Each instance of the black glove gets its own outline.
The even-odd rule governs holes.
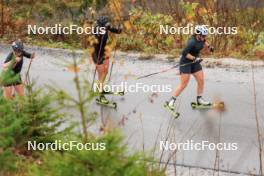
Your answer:
[[[212,46],[208,46],[208,47],[210,51],[210,52],[214,52],[214,47]]]
[[[121,33],[123,30],[123,25],[121,23],[118,27],[118,33]]]
[[[107,29],[111,28],[111,23],[109,22],[108,21],[105,25],[105,26]]]

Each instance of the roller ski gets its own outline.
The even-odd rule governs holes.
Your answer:
[[[94,88],[93,89],[95,93],[97,93],[107,95],[113,95],[124,96],[124,91],[116,91],[118,92],[110,91],[105,91],[100,84],[101,83],[96,82],[95,84],[94,82]]]
[[[104,90],[103,94],[106,95],[113,95],[124,96],[124,91],[119,91],[115,92],[111,91],[105,92]]]
[[[180,112],[179,114],[175,109],[175,106],[171,104],[169,103],[171,102],[166,101],[164,105],[164,108],[171,113],[171,114],[174,118],[178,118],[180,116]]]
[[[216,102],[212,103],[203,99],[202,97],[198,97],[197,100],[197,102],[191,102],[191,107],[194,109],[223,109],[224,107],[224,102]]]
[[[105,96],[103,95],[100,96],[100,97],[96,99],[96,103],[100,105],[116,109],[117,108],[117,104],[118,103],[114,102],[107,100]]]

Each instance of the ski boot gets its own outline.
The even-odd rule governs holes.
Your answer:
[[[197,97],[197,102],[191,102],[191,107],[194,109],[198,108],[203,109],[212,108],[212,103],[203,99],[202,97]]]
[[[180,114],[177,112],[175,106],[170,103],[167,101],[166,101],[164,105],[165,108],[171,113],[174,118],[178,118]]]
[[[103,106],[107,106],[115,109],[117,108],[117,104],[115,102],[111,102],[108,100],[106,98],[102,93],[99,98],[96,99],[96,103]]]
[[[202,106],[210,106],[212,103],[203,99],[202,97],[198,97],[197,100],[197,105]]]

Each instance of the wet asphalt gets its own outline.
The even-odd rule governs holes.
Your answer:
[[[112,127],[120,129],[123,133],[129,146],[132,151],[145,151],[155,156],[157,160],[167,161],[168,157],[176,151],[168,150],[164,152],[160,149],[160,141],[169,141],[170,144],[175,143],[183,143],[189,141],[196,143],[207,141],[215,144],[220,143],[233,144],[237,145],[237,150],[209,150],[208,148],[199,151],[195,150],[178,150],[176,153],[176,163],[179,165],[201,168],[218,169],[228,172],[241,173],[258,173],[259,167],[259,153],[254,103],[252,75],[252,71],[250,67],[242,69],[236,68],[204,68],[205,78],[205,88],[204,97],[212,101],[224,101],[225,105],[225,111],[207,110],[193,110],[189,104],[196,99],[196,84],[193,77],[188,86],[177,100],[177,109],[180,114],[178,119],[173,118],[163,107],[163,103],[170,98],[171,92],[145,92],[141,90],[138,92],[126,92],[124,96],[107,96],[111,100],[117,102],[118,106],[116,110],[105,107],[101,107],[92,102],[89,110],[98,112],[97,126],[92,128],[98,131],[99,124],[107,119],[111,121]],[[139,76],[161,70],[169,67],[176,63],[149,60],[145,61],[140,61],[135,57],[123,54],[117,56],[117,62],[114,64],[110,85],[114,84],[118,85],[125,81],[128,85],[134,85],[137,83],[144,85],[166,85],[174,89],[179,82],[178,70],[177,69],[140,80],[135,79]],[[30,73],[32,78],[37,79],[37,86],[43,87],[47,84],[60,87],[72,94],[76,95],[75,87],[72,81],[74,74],[65,68],[65,61],[70,61],[72,56],[68,54],[62,54],[58,51],[52,52],[32,49],[36,51],[37,58],[33,63]],[[261,142],[263,146],[264,137],[263,133],[264,127],[264,92],[264,72],[263,68],[254,68],[254,75],[256,91],[257,113],[262,134]],[[93,76],[93,67],[89,64],[82,65],[80,75],[91,80]],[[3,58],[7,55],[9,49],[1,48],[0,56]],[[25,60],[23,74],[28,66],[28,60]],[[73,118],[77,118],[78,114],[73,113]],[[173,159],[168,163],[175,163]]]

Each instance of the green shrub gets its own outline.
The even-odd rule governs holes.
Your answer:
[[[66,176],[78,175],[83,176],[98,176],[102,175],[117,176],[143,176],[145,175],[160,176],[164,175],[164,171],[160,171],[156,165],[151,162],[153,160],[140,153],[131,154],[124,143],[122,136],[117,132],[111,132],[97,137],[89,131],[89,138],[84,138],[83,131],[73,132],[71,126],[66,128],[72,121],[66,121],[66,115],[60,113],[60,108],[66,107],[65,100],[68,96],[63,92],[53,90],[49,93],[43,93],[42,90],[33,90],[29,85],[27,97],[21,98],[17,98],[7,101],[0,97],[0,167],[1,165],[0,175],[11,175]],[[105,150],[78,150],[74,148],[72,150],[64,151],[60,150],[56,151],[47,150],[41,151],[27,151],[27,145],[28,141],[36,141],[36,143],[53,143],[56,141],[61,141],[61,143],[72,141],[95,143],[105,143]],[[77,85],[77,90],[81,92],[87,89]],[[78,106],[74,105],[72,109],[80,110]],[[78,76],[75,79],[75,83],[79,85]],[[55,103],[57,98],[63,101]]]
[[[66,151],[62,153],[49,151],[43,154],[43,163],[39,165],[40,164],[34,164],[31,166],[29,166],[29,174],[33,176],[37,175],[42,176],[70,176],[74,175],[83,176],[105,176],[103,175],[112,176],[140,176],[149,175],[156,176],[154,175],[160,176],[164,175],[164,173],[154,168],[151,168],[149,164],[145,161],[150,159],[144,157],[144,155],[140,154],[134,154],[129,156],[126,146],[122,144],[122,137],[116,132],[112,132],[101,137],[93,139],[88,142],[98,143],[103,142],[106,144],[106,149],[101,151],[85,150],[78,150]]]
[[[66,132],[70,132],[70,128],[65,128],[62,130],[60,130],[61,126],[65,119],[63,114],[59,113],[59,109],[57,109],[51,106],[52,102],[52,94],[43,94],[41,90],[37,90],[29,96],[22,98],[16,98],[13,100],[5,100],[0,96],[0,162],[1,168],[0,175],[2,174],[1,172],[12,171],[16,171],[17,165],[21,159],[21,155],[30,155],[33,153],[27,150],[27,141],[47,142],[51,142],[60,137]]]
[[[256,45],[264,45],[264,32],[261,32],[256,43]]]

